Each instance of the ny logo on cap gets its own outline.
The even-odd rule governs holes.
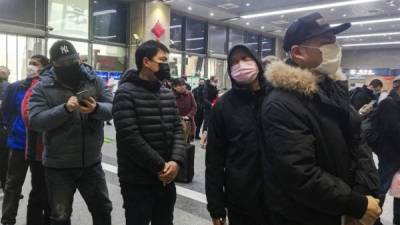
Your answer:
[[[61,54],[63,54],[64,55],[69,53],[69,51],[68,46],[64,45],[60,47]]]

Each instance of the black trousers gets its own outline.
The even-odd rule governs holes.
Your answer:
[[[173,225],[173,217],[174,207],[176,200],[176,188],[174,182],[166,186],[158,185],[151,186],[147,185],[137,185],[121,183],[121,192],[123,197],[126,220],[126,225],[147,225],[151,222],[152,225]]]
[[[5,147],[1,148],[0,149],[0,188],[4,190],[6,182],[7,173],[9,156],[9,149]]]
[[[228,213],[229,223],[229,225],[270,225],[269,217],[267,215],[263,216],[251,216],[235,212],[234,212],[230,210]]]
[[[25,152],[23,151],[10,150],[8,165],[7,178],[6,184],[4,192],[4,196],[2,208],[2,213],[1,224],[15,224],[16,220],[22,188],[26,176],[28,165],[27,161],[25,159]]]
[[[100,163],[96,165],[88,168],[78,169],[59,169],[45,168],[45,174],[47,185],[49,202],[51,210],[50,220],[52,225],[71,225],[70,216],[71,218],[74,194],[78,189],[86,203],[91,214],[92,215],[93,225],[111,225],[111,218],[112,204],[109,198],[107,186],[106,187],[105,175]]]
[[[195,116],[196,131],[195,136],[197,138],[201,137],[200,136],[200,132],[203,124],[204,118],[204,114],[203,107],[198,107],[197,112]]]
[[[48,194],[45,180],[44,169],[41,162],[37,161],[30,161],[29,165],[31,173],[31,186],[32,188],[29,197],[27,209],[27,225],[50,225],[50,207],[48,201]]]

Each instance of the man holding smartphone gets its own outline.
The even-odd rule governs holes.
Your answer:
[[[32,129],[43,133],[45,149],[43,163],[45,170],[45,175],[49,193],[49,201],[51,209],[51,225],[71,225],[70,219],[74,194],[77,188],[84,199],[92,215],[94,225],[111,225],[112,204],[109,198],[104,172],[101,166],[101,149],[104,138],[103,123],[112,118],[112,95],[105,87],[103,82],[89,66],[79,63],[79,56],[74,47],[70,42],[63,40],[57,42],[50,48],[52,67],[43,72],[43,79],[33,90],[29,105],[30,111],[29,115]]]

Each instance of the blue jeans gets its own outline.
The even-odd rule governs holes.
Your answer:
[[[45,174],[48,190],[49,198],[49,202],[51,210],[51,215],[50,219],[52,225],[70,225],[71,223],[70,216],[71,218],[73,201],[75,192],[77,188],[85,201],[92,216],[93,221],[93,225],[111,225],[111,218],[112,204],[109,198],[107,186],[106,187],[105,175],[100,163],[96,165],[88,168],[76,169],[59,169],[45,168]]]
[[[381,184],[379,196],[380,201],[380,205],[383,206],[385,199],[387,193],[390,188],[392,182],[392,178],[400,168],[397,164],[395,166],[393,163],[389,163],[382,160],[379,160],[379,166],[378,171],[380,179]],[[400,221],[400,199],[396,198],[394,198],[394,204],[393,208],[394,222],[399,223]]]

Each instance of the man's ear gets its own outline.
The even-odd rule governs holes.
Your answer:
[[[145,67],[149,68],[150,66],[151,60],[149,58],[145,57],[143,58],[143,62],[142,62]]]
[[[293,60],[296,61],[305,61],[305,56],[304,58],[303,52],[299,46],[293,46],[290,53]]]

